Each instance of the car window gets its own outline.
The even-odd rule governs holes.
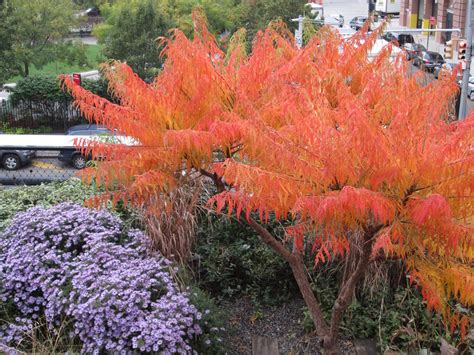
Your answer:
[[[399,36],[399,40],[406,43],[414,43],[414,39],[412,35],[406,34],[400,34]]]
[[[424,59],[429,59],[427,60],[431,59],[431,58],[429,54],[430,53],[425,52],[424,51],[423,56]]]

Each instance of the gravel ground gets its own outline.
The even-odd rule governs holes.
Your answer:
[[[304,303],[302,299],[295,299],[282,306],[257,309],[249,298],[242,298],[232,302],[226,302],[221,305],[222,308],[227,310],[228,314],[227,334],[223,337],[228,349],[228,354],[231,355],[237,354],[244,355],[252,353],[252,336],[260,336],[278,339],[279,350],[281,354],[321,354],[320,347],[318,343],[318,339],[313,335],[305,334],[303,327],[303,311]],[[355,350],[351,342],[343,339],[340,343],[340,348],[344,354],[356,354]]]

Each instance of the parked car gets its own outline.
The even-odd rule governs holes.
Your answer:
[[[467,95],[470,100],[474,100],[474,77],[470,77],[469,80],[468,84]],[[458,81],[458,84],[461,89],[462,86],[462,79]]]
[[[356,30],[356,31],[362,28],[367,20],[368,19],[367,16],[358,16],[351,19],[351,21],[349,23],[350,27]],[[370,26],[369,29],[370,31]]]
[[[382,38],[388,42],[392,42],[396,45],[400,47],[407,43],[415,43],[414,37],[411,34],[405,33],[389,32],[385,32],[382,36]]]
[[[17,170],[26,165],[30,163],[32,159],[36,156],[36,151],[32,150],[20,150],[0,149],[0,165],[7,170]],[[4,134],[1,130],[0,134]]]
[[[66,131],[66,135],[81,136],[92,136],[107,135],[111,135],[111,131],[104,126],[95,124],[82,124],[71,127]],[[88,161],[91,160],[91,157],[82,155],[80,151],[73,149],[61,149],[57,159],[61,161],[71,165],[77,169],[82,169],[86,167]]]
[[[344,25],[344,16],[340,14],[330,14],[332,15],[328,15],[332,18],[336,19],[339,25],[339,27],[343,27]]]
[[[444,63],[444,64],[437,66],[434,68],[434,72],[433,73],[435,78],[438,79],[441,72],[445,71],[449,73],[452,73],[453,70],[456,66],[456,64],[452,63]],[[462,76],[462,71],[458,71],[457,75],[460,77]]]
[[[88,136],[93,135],[91,136],[98,135],[108,135],[112,132],[104,126],[95,124],[79,124],[81,125],[76,125],[71,127],[66,131],[66,135],[81,135]]]
[[[410,60],[414,59],[419,51],[426,51],[426,49],[422,44],[412,43],[405,43],[401,46],[402,50],[403,48],[407,54],[407,59]]]
[[[82,169],[86,167],[87,163],[92,158],[82,155],[80,151],[73,149],[61,149],[60,152],[58,156],[58,160],[71,165],[76,169]]]
[[[429,72],[433,72],[436,66],[440,66],[445,63],[445,61],[441,54],[437,52],[429,51],[419,51],[421,52],[417,52],[417,54],[413,62],[414,65],[419,67]]]

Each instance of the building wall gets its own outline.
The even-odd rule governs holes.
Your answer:
[[[429,24],[431,16],[435,17],[437,21],[436,28],[447,28],[447,22],[448,12],[452,14],[452,23],[451,28],[460,28],[462,32],[460,37],[464,37],[465,16],[466,14],[467,0],[401,0],[400,19],[400,25],[410,28],[415,28],[419,27],[424,28],[435,28]],[[435,39],[437,42],[444,43],[447,37],[445,33],[435,33]],[[453,34],[452,38],[458,37],[458,34]],[[437,7],[436,14],[432,11]]]

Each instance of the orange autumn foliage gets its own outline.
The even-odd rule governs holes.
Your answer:
[[[288,230],[288,238],[294,240],[296,249],[302,250],[306,243],[312,243],[317,262],[348,254],[350,231],[376,230],[372,243],[372,259],[384,254],[404,260],[412,281],[420,286],[429,308],[436,310],[456,325],[467,326],[467,318],[454,312],[451,301],[458,301],[468,307],[474,305],[474,246],[473,242],[474,182],[474,113],[461,122],[449,122],[449,106],[457,88],[453,76],[446,75],[426,85],[420,83],[420,74],[411,75],[406,60],[400,56],[392,59],[390,44],[372,60],[367,55],[380,33],[380,28],[369,35],[361,31],[346,41],[325,27],[300,51],[294,46],[292,35],[282,25],[273,24],[257,36],[250,55],[245,52],[244,34],[240,31],[234,37],[226,54],[222,51],[200,17],[195,15],[195,38],[189,39],[179,30],[174,31],[170,39],[163,39],[165,66],[152,84],[146,84],[124,63],[114,62],[104,67],[104,73],[121,105],[113,104],[88,92],[65,78],[65,85],[76,99],[76,104],[90,121],[105,125],[137,140],[139,146],[79,142],[82,148],[106,159],[99,161],[97,168],[86,169],[83,176],[86,181],[96,179],[111,190],[103,198],[124,199],[137,204],[144,203],[157,194],[165,194],[177,186],[184,172],[207,171],[217,174],[227,187],[208,201],[219,211],[225,209],[249,216],[251,212],[258,212],[263,223],[273,214],[280,218],[290,218],[295,222]]]

